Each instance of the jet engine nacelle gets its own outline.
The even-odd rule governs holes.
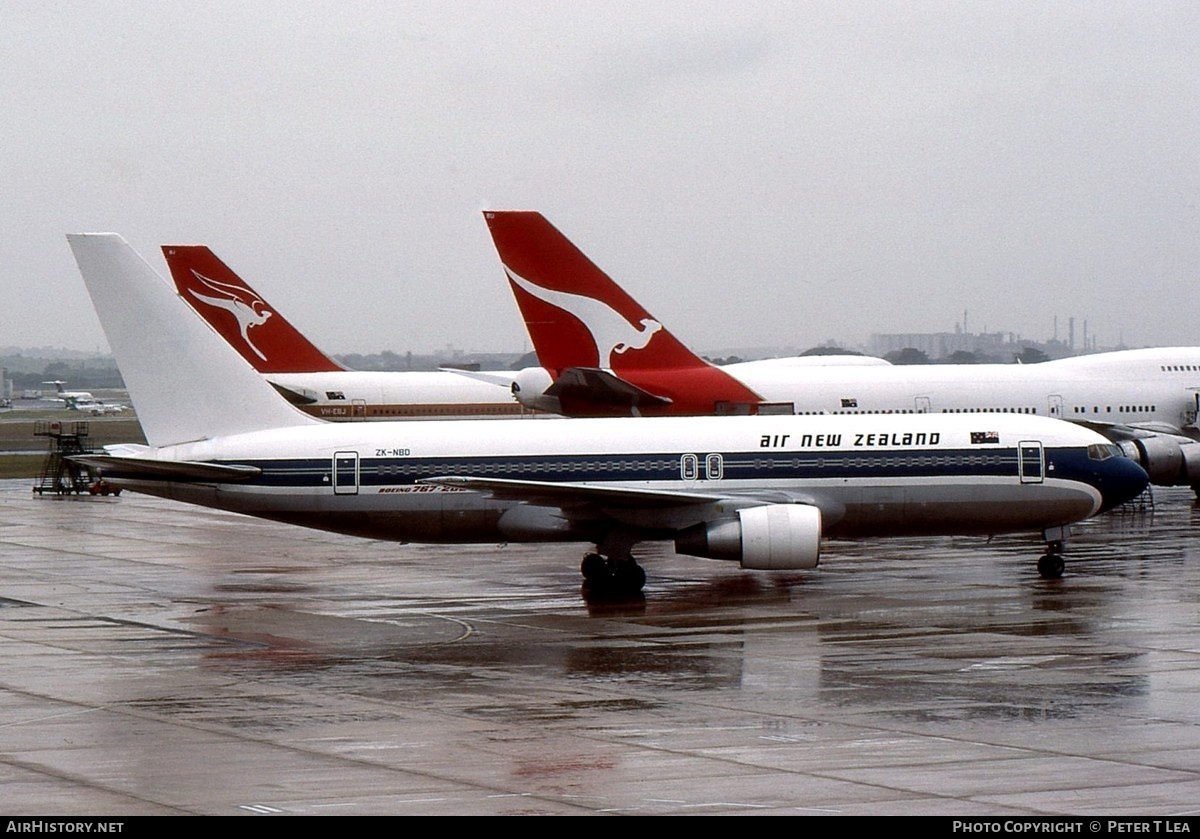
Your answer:
[[[561,413],[561,404],[556,396],[547,396],[546,391],[555,383],[549,371],[542,367],[530,367],[519,370],[513,377],[512,392],[515,399],[526,408],[553,413]]]
[[[1188,485],[1194,487],[1200,485],[1200,443],[1168,435],[1154,435],[1117,442],[1119,446],[1126,455],[1141,465],[1149,476],[1152,484],[1160,486]]]
[[[816,506],[797,504],[777,504],[738,509],[737,518],[702,524],[687,529],[676,537],[675,552],[692,556],[739,561],[743,568],[751,570],[793,570],[814,568],[818,564],[821,529],[821,513]]]

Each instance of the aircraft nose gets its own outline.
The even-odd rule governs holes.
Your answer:
[[[1131,459],[1124,457],[1113,457],[1104,461],[1098,475],[1097,488],[1102,494],[1102,505],[1099,512],[1104,512],[1135,498],[1143,492],[1149,484],[1149,478],[1144,469]]]

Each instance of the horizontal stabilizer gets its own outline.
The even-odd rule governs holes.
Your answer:
[[[460,375],[469,379],[498,386],[510,391],[514,381],[514,374],[506,371],[488,371],[468,370],[452,367],[438,367],[439,371]]]
[[[608,406],[622,406],[632,408],[669,405],[673,400],[649,392],[607,370],[596,368],[572,367],[564,370],[546,392],[547,396],[557,397],[565,404],[587,403]]]
[[[304,393],[292,388],[286,387],[275,382],[269,382],[275,389],[288,403],[298,406],[310,405],[319,401],[318,397]]]
[[[73,462],[98,471],[105,477],[120,479],[160,481],[236,483],[250,480],[261,474],[261,468],[242,465],[228,465],[189,461],[175,461],[107,455],[75,455],[66,458]]]

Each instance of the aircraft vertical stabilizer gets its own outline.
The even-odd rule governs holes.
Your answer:
[[[594,367],[623,370],[646,369],[665,370],[704,367],[708,363],[694,354],[537,211],[485,211],[485,218],[541,362],[546,369],[559,370],[571,367]]]
[[[154,447],[276,427],[318,423],[292,408],[206,324],[194,315],[161,276],[116,233],[68,234],[68,241],[131,396],[148,442]]]
[[[337,372],[345,369],[323,353],[208,248],[202,245],[163,245],[162,250],[179,295],[260,373],[292,373]]]
[[[537,211],[484,211],[484,216],[541,363],[553,385],[539,390],[540,379],[518,376],[519,386],[525,377],[535,407],[540,399],[553,396],[560,406],[548,408],[575,416],[600,416],[621,413],[685,413],[756,412],[762,398],[738,379],[694,354]]]

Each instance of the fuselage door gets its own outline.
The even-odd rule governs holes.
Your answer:
[[[1019,460],[1019,471],[1021,483],[1043,483],[1044,469],[1044,454],[1042,444],[1038,441],[1022,441],[1018,444]]]
[[[352,417],[355,419],[366,419],[366,404],[365,400],[359,399],[354,399],[352,402]]]
[[[931,412],[931,405],[929,397],[921,396],[917,396],[915,399],[915,413],[922,414],[926,414]]]
[[[1055,418],[1063,418],[1063,399],[1062,395],[1052,394],[1048,396],[1048,416]]]
[[[357,495],[359,486],[359,456],[357,452],[343,452],[335,452],[333,459],[333,487],[335,495]]]

